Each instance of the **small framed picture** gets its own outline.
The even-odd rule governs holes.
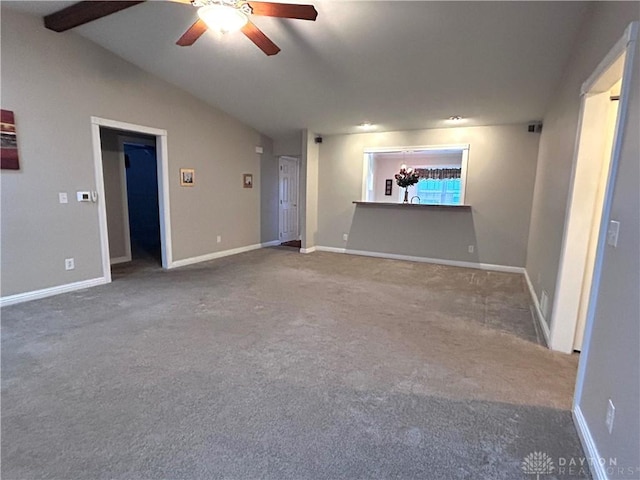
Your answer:
[[[243,188],[252,188],[253,186],[253,175],[251,174],[243,174]]]
[[[180,186],[194,186],[195,182],[195,174],[194,169],[188,168],[180,168]]]
[[[19,170],[19,162],[16,135],[16,131],[14,115],[14,111],[0,110],[0,137],[1,141],[0,158],[0,168],[4,169]]]
[[[392,190],[393,180],[391,179],[386,179],[385,184],[385,195],[387,196],[391,196],[392,194]]]

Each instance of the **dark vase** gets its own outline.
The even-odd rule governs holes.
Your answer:
[[[408,194],[408,188],[405,188],[403,204],[407,204],[409,203]]]

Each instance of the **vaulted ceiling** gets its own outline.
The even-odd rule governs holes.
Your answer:
[[[509,124],[541,119],[560,80],[588,6],[582,2],[496,2],[340,1],[314,0],[319,15],[315,22],[254,16],[251,20],[283,50],[277,55],[268,57],[240,33],[224,35],[208,32],[191,47],[178,47],[175,42],[197,17],[194,6],[164,1],[146,2],[58,35],[81,35],[263,132],[277,139],[305,127],[319,134],[350,133],[359,131],[356,125],[367,120],[376,124],[378,131],[404,130],[447,126],[446,118],[456,114],[465,117],[467,125]],[[42,16],[58,10],[75,2],[2,2],[4,6]]]

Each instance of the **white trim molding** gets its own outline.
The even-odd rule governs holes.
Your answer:
[[[538,297],[536,293],[530,278],[526,269],[525,268],[524,273],[525,278],[535,309],[536,319],[543,333],[547,347],[549,344],[550,330],[545,318],[542,312]]]
[[[523,274],[526,270],[522,267],[510,266],[490,264],[433,258],[425,257],[396,254],[380,252],[366,251],[321,246],[317,246],[306,250],[346,254],[364,256],[397,260],[418,262],[477,269],[509,273],[518,273]],[[302,252],[303,248],[300,253],[312,253],[310,252]]]
[[[71,283],[23,293],[6,296],[0,298],[0,307],[3,307],[16,304],[44,298],[70,292],[84,289],[108,283],[107,279],[103,277]]]
[[[300,253],[307,254],[315,252],[315,251],[320,249],[320,247],[312,246],[314,247],[306,248],[300,248]]]
[[[174,261],[172,263],[169,267],[169,269],[177,268],[185,266],[208,261],[224,257],[238,254],[262,248],[266,245],[271,246],[276,245],[275,241],[265,243],[255,244],[222,251],[214,252],[207,254]]]
[[[276,246],[280,246],[282,242],[279,240],[271,240],[273,241],[265,242],[261,243],[261,247],[264,248],[266,248]]]
[[[91,119],[94,165],[96,185],[98,196],[98,212],[101,242],[103,274],[108,284],[111,280],[110,261],[106,207],[104,202],[105,194],[102,161],[102,154],[100,138],[100,127],[103,127],[156,136],[156,150],[158,181],[158,194],[162,264],[163,268],[168,268],[172,263],[172,248],[169,193],[169,174],[167,136],[167,130],[144,126],[92,116]]]
[[[345,248],[329,247],[323,246],[319,246],[315,248],[318,251],[326,252],[343,254],[347,253],[347,249]]]
[[[586,104],[598,99],[595,95],[609,90],[618,79],[622,80],[617,116],[605,190],[601,211],[598,240],[594,263],[579,366],[576,396],[580,396],[583,371],[582,366],[588,356],[591,326],[595,312],[600,285],[600,278],[614,189],[626,123],[627,112],[631,94],[631,84],[635,62],[635,47],[639,22],[632,22],[626,30],[623,36],[610,51],[582,87],[582,95],[579,120],[573,156],[573,163],[560,260],[550,323],[550,349],[570,354],[574,347],[586,260],[585,256],[588,246],[588,238],[591,228],[599,228],[585,222],[584,218],[593,218],[593,212],[585,209],[594,199],[595,193],[581,187],[588,182],[592,160],[588,146],[583,148],[583,139],[590,142],[595,132],[603,133],[602,129],[584,129],[585,116],[589,111],[589,118],[605,121],[597,110],[588,109]]]
[[[579,406],[574,406],[572,413],[577,432],[585,452],[587,459],[593,459],[589,463],[590,471],[594,480],[608,480],[608,476],[605,467],[597,460],[601,458],[588,426],[587,422]]]
[[[126,255],[124,256],[112,258],[110,260],[110,264],[113,265],[129,262],[133,259],[130,255]]]
[[[0,307],[2,307],[61,294],[105,284],[111,282],[104,277],[92,279],[23,293],[0,297]],[[271,241],[237,248],[189,258],[176,261],[171,264],[169,268],[176,268],[197,263],[237,254],[262,248],[266,248],[280,245],[280,240],[273,240]],[[126,261],[125,257],[111,259],[111,263],[115,264]]]
[[[597,88],[597,84],[608,69],[626,52],[631,50],[630,46],[637,41],[640,22],[636,21],[630,23],[622,36],[598,65],[594,71],[586,81],[584,81],[581,87],[581,95],[586,95]]]

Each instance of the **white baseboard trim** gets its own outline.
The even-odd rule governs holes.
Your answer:
[[[280,246],[282,242],[279,240],[272,240],[272,241],[261,243],[261,247],[264,248],[275,246]]]
[[[112,265],[129,262],[132,260],[131,257],[132,256],[124,256],[120,257],[110,258],[110,264]]]
[[[29,301],[48,297],[60,294],[84,289],[108,283],[105,277],[91,279],[43,289],[6,296],[0,298],[0,307],[12,305]]]
[[[545,318],[544,317],[541,310],[539,300],[536,293],[529,276],[525,268],[524,273],[525,279],[535,308],[536,318],[539,325],[543,333],[545,340],[547,346],[549,346],[550,338],[550,330]]]
[[[74,291],[92,287],[108,283],[104,277],[97,278],[63,285],[2,297],[0,297],[0,307],[2,307]],[[261,243],[238,248],[180,260],[173,262],[169,267],[170,269],[210,260],[262,248],[281,245],[279,239],[267,242]],[[127,261],[131,261],[131,257],[120,257],[111,259],[110,264],[122,263]]]
[[[306,254],[315,252],[319,247],[317,247],[313,246],[315,247],[305,248],[300,248],[300,253]]]
[[[492,271],[511,273],[524,273],[524,267],[519,267],[481,263],[423,257],[379,252],[355,250],[331,247],[318,246],[313,249],[320,251],[372,257],[416,262],[429,263],[443,265],[478,269]]]
[[[347,253],[347,249],[346,248],[328,247],[321,246],[317,246],[315,250],[320,251],[326,252],[343,254]]]
[[[260,243],[232,249],[210,253],[204,255],[173,261],[168,268],[171,269],[185,266],[208,261],[224,257],[238,254],[262,248],[267,244]],[[272,246],[273,242],[267,242],[268,246]]]
[[[601,458],[584,416],[579,406],[574,406],[572,413],[577,432],[582,444],[587,459],[593,459],[589,463],[589,467],[594,480],[608,480],[608,476],[605,467],[598,460]]]

